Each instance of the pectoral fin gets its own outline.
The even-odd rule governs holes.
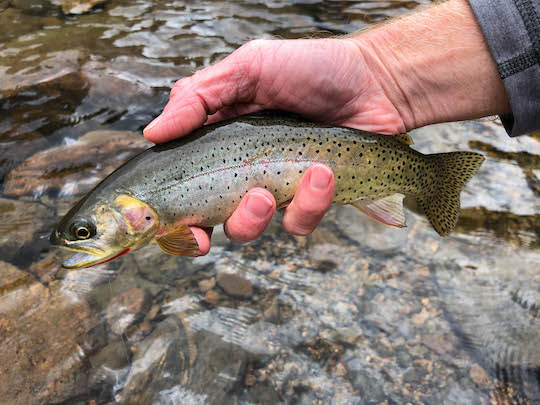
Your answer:
[[[171,232],[157,238],[156,241],[162,250],[166,253],[171,255],[190,256],[199,251],[199,247],[194,235],[187,225],[182,225]]]
[[[364,199],[354,202],[352,205],[373,219],[377,220],[377,221],[389,226],[401,228],[406,226],[405,221],[405,214],[403,208],[403,201],[404,195],[398,193],[378,199]]]

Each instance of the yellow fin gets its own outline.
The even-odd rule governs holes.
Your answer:
[[[377,199],[369,198],[360,200],[353,203],[352,205],[373,219],[379,222],[389,226],[401,228],[406,226],[405,221],[405,215],[402,204],[404,196],[405,195],[397,193]]]
[[[156,241],[162,250],[166,253],[171,255],[190,256],[199,251],[199,247],[195,237],[187,225],[182,225],[171,232],[157,238]]]
[[[413,145],[413,141],[411,137],[411,136],[406,133],[402,133],[404,134],[398,134],[394,136],[394,139],[398,140],[400,142],[406,145]]]

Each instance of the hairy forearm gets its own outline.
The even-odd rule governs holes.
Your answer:
[[[449,0],[449,1],[380,26],[352,38],[389,99],[399,111],[407,130],[438,122],[462,120],[509,113],[510,108],[504,87],[495,63],[489,51],[479,26],[469,5],[466,0]]]

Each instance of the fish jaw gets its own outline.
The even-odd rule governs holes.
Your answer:
[[[66,269],[72,269],[85,268],[92,267],[97,265],[102,264],[115,259],[129,252],[131,249],[128,248],[118,253],[112,253],[104,256],[85,252],[79,252],[72,256],[63,263],[62,267]]]

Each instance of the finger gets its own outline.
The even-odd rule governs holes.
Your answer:
[[[254,104],[239,104],[232,106],[227,106],[221,109],[212,115],[208,116],[208,118],[205,124],[209,124],[220,121],[239,116],[259,111],[260,111],[264,108],[262,106]]]
[[[193,233],[199,247],[199,251],[192,255],[194,257],[203,256],[209,253],[211,243],[211,236],[214,228],[208,228],[190,227],[190,229]]]
[[[226,221],[224,229],[228,238],[237,243],[245,243],[257,239],[264,231],[271,219],[276,209],[276,203],[274,197],[269,191],[260,188],[256,188],[251,190],[243,197],[241,202],[229,219]]]
[[[162,113],[144,129],[144,136],[149,140],[156,143],[164,142],[187,134],[203,125],[209,115],[214,114],[223,107],[245,102],[254,97],[260,65],[256,60],[259,53],[258,48],[248,43],[217,64],[205,68],[197,72],[192,76],[179,80],[172,89],[170,99]]]
[[[302,179],[291,203],[285,210],[283,221],[284,226],[287,231],[295,235],[308,235],[317,227],[331,204],[333,198],[334,182],[334,177],[330,168],[321,164],[317,164],[308,169]]]

